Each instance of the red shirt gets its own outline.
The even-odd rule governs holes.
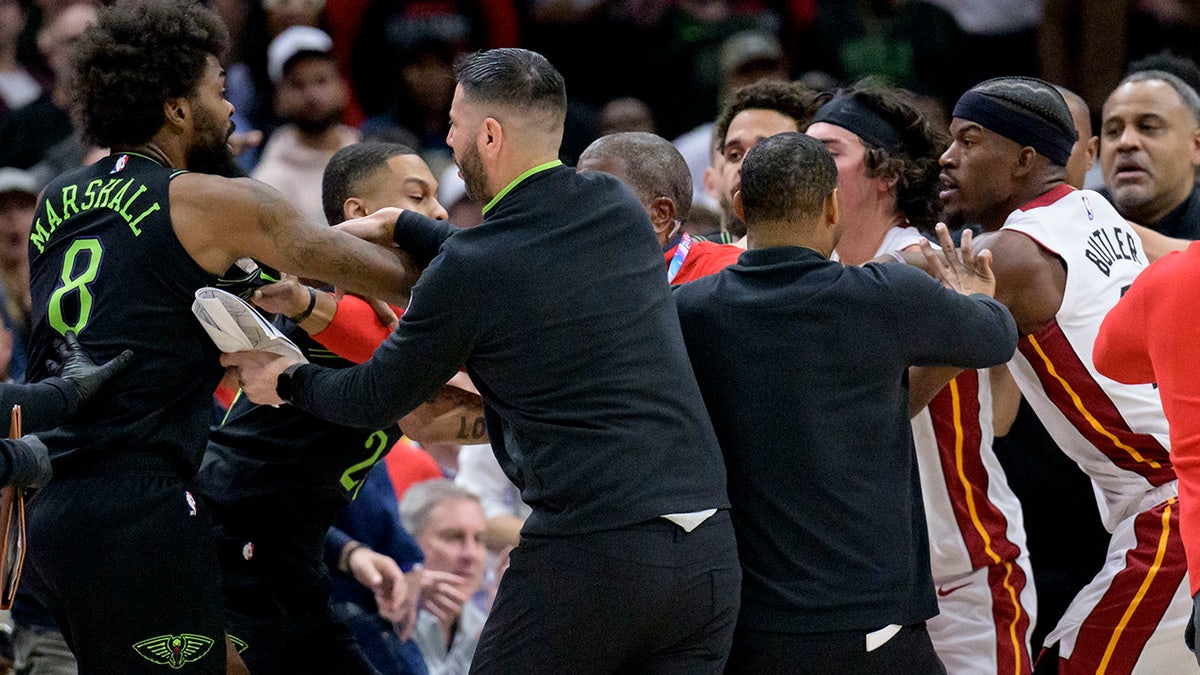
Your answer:
[[[745,251],[737,246],[693,239],[689,249],[675,277],[669,283],[676,285],[697,279],[718,272],[728,266],[736,263],[738,258]],[[678,243],[663,252],[665,260],[669,267],[679,247]]]
[[[1171,461],[1179,480],[1181,532],[1187,556],[1191,591],[1194,596],[1200,589],[1200,389],[1197,384],[1200,380],[1200,303],[1200,246],[1200,242],[1190,245],[1185,251],[1169,254],[1147,267],[1103,320],[1094,348],[1094,365],[1101,374],[1119,382],[1133,384],[1156,382],[1169,427]]]

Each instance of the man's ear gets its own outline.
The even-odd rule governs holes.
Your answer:
[[[710,166],[705,168],[703,176],[703,187],[706,194],[716,200],[720,200],[720,192],[718,184],[719,174],[716,168]]]
[[[742,222],[746,222],[740,188],[733,195],[732,205],[734,213]]]
[[[167,99],[163,104],[164,122],[174,128],[181,129],[190,123],[191,113],[191,102],[185,97]]]
[[[1020,149],[1012,168],[1012,176],[1015,178],[1022,178],[1028,175],[1035,169],[1038,153],[1031,147],[1027,146]]]
[[[656,231],[671,227],[676,218],[676,208],[673,200],[667,197],[657,197],[651,202],[648,213]]]
[[[493,158],[498,155],[504,139],[504,131],[502,126],[499,121],[491,117],[487,117],[482,123],[479,128],[479,139],[481,150],[481,154]]]
[[[838,223],[840,219],[840,209],[838,201],[838,191],[836,186],[826,199],[823,210],[823,214],[827,222],[832,225]]]
[[[365,216],[369,214],[362,199],[357,197],[351,197],[346,199],[343,205],[343,217],[348,220]]]
[[[1099,144],[1099,136],[1091,136],[1086,142],[1086,152],[1088,169],[1090,170],[1098,158]]]

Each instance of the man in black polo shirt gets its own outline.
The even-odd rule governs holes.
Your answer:
[[[544,57],[522,49],[498,49],[471,55],[459,64],[448,139],[470,196],[485,205],[483,225],[463,230],[406,211],[391,229],[358,232],[368,238],[394,240],[427,267],[396,330],[363,366],[333,371],[256,352],[225,356],[225,365],[238,366],[246,394],[261,404],[288,401],[332,421],[363,426],[390,423],[427,398],[464,363],[484,400],[490,439],[501,465],[532,508],[473,659],[472,672],[721,672],[735,621],[740,579],[720,453],[682,342],[657,240],[638,198],[618,180],[601,172],[577,173],[557,160],[566,108],[564,80]]]
[[[938,612],[930,570],[929,546],[909,416],[909,366],[991,367],[1009,360],[1016,346],[1016,327],[1008,311],[989,297],[994,284],[987,255],[975,260],[966,235],[960,264],[943,225],[940,229],[956,293],[916,269],[898,265],[846,267],[829,259],[839,236],[836,163],[819,140],[799,133],[784,133],[759,141],[746,155],[734,204],[748,227],[748,249],[733,267],[677,288],[675,295],[685,342],[726,460],[733,517],[743,571],[742,604],[726,673],[944,673],[923,622]]]

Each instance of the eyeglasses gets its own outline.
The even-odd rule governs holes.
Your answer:
[[[0,571],[0,610],[10,609],[14,602],[24,561],[26,542],[24,492],[22,488],[13,486],[5,486],[0,491]],[[19,439],[22,435],[22,424],[21,407],[14,404],[11,414],[10,439]]]

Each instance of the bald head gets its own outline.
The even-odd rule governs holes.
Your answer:
[[[1087,103],[1077,93],[1056,84],[1055,89],[1061,94],[1068,107],[1079,138],[1073,146],[1066,168],[1067,169],[1066,182],[1074,188],[1083,188],[1086,175],[1095,162],[1098,153],[1099,139],[1092,133],[1091,114]]]
[[[613,175],[631,188],[642,203],[664,243],[676,226],[688,218],[692,203],[692,183],[689,169],[682,155],[669,141],[652,133],[640,132],[623,132],[600,137],[581,153],[577,167],[579,171],[602,171]],[[668,218],[666,212],[669,207],[662,200],[670,201]]]

